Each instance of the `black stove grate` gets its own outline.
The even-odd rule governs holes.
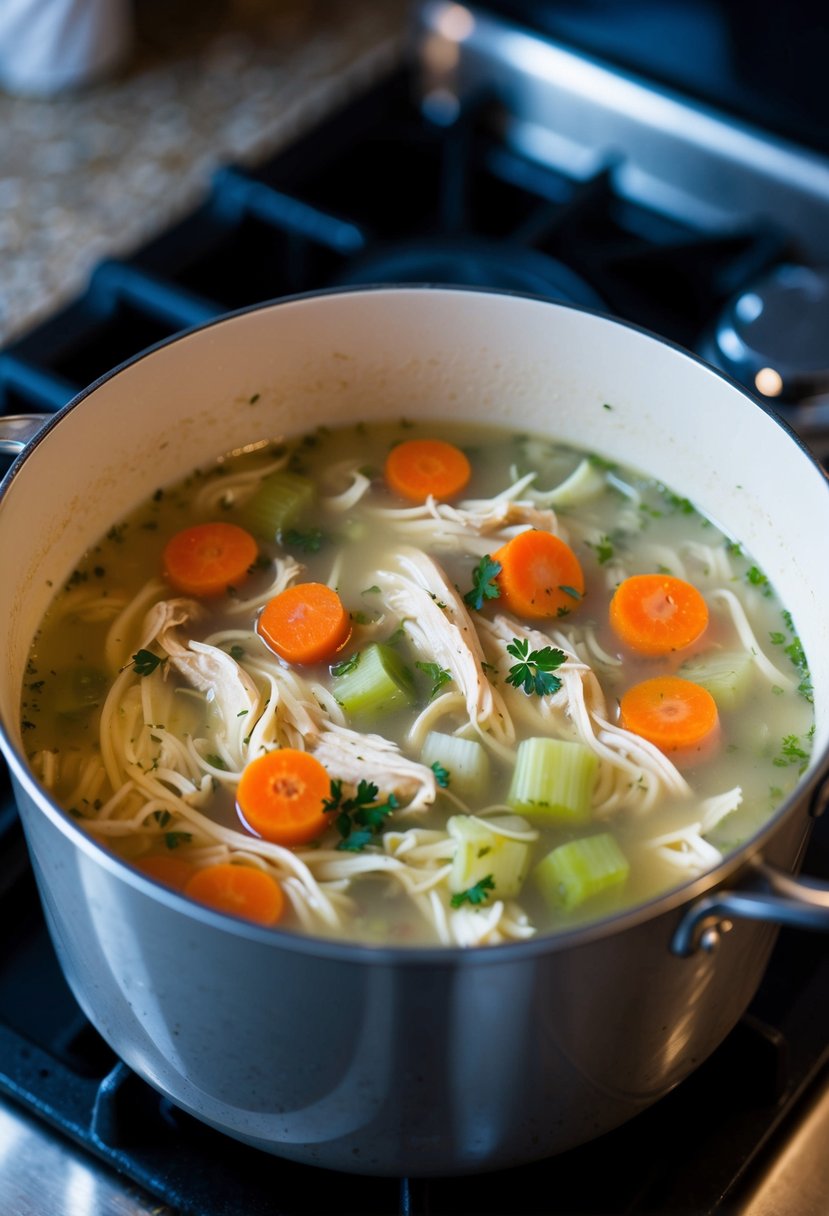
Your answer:
[[[0,352],[0,411],[56,410],[82,388],[147,346],[227,311],[293,293],[355,283],[422,282],[499,287],[574,302],[617,314],[692,348],[726,299],[787,252],[786,236],[767,228],[713,235],[701,234],[663,214],[626,201],[617,190],[613,163],[583,181],[534,163],[501,144],[491,104],[478,98],[448,127],[428,120],[414,102],[407,73],[390,76],[290,148],[253,167],[225,166],[216,173],[209,196],[189,215],[125,259],[99,264],[81,297]]]
[[[533,163],[502,146],[488,99],[475,99],[449,127],[429,121],[412,99],[409,76],[403,71],[381,82],[287,150],[254,167],[226,166],[215,175],[208,197],[192,213],[123,260],[101,262],[81,297],[0,352],[0,412],[56,411],[81,388],[149,345],[231,309],[298,292],[365,282],[433,282],[518,289],[606,310],[692,348],[725,301],[760,271],[791,253],[785,236],[766,228],[709,236],[626,200],[618,193],[613,163],[584,181]],[[664,1101],[626,1126],[566,1156],[513,1171],[456,1180],[385,1180],[335,1174],[285,1162],[237,1144],[175,1110],[120,1063],[81,1014],[64,982],[47,936],[7,782],[0,792],[0,915],[17,930],[0,948],[0,1091],[184,1216],[363,1213],[585,1216],[732,1216],[743,1181],[781,1123],[794,1117],[825,1067],[825,1032],[820,1020],[829,990],[829,961],[820,938],[784,932],[752,1010],[711,1060]],[[829,823],[819,823],[807,863],[809,872],[829,876]]]

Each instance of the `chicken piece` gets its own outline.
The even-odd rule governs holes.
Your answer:
[[[434,802],[437,790],[435,774],[430,767],[412,760],[402,754],[394,743],[379,735],[360,733],[334,723],[325,724],[317,738],[306,740],[309,749],[334,778],[356,786],[361,779],[372,782],[385,794],[393,792],[402,805],[400,810],[412,812],[424,810]]]
[[[145,617],[146,646],[153,642],[168,655],[170,663],[191,686],[205,693],[208,704],[217,710],[222,722],[224,739],[240,768],[243,760],[243,739],[248,733],[260,707],[260,695],[252,678],[230,655],[217,647],[191,639],[184,640],[178,632],[185,623],[201,615],[201,609],[196,602],[184,598],[158,602]]]
[[[399,618],[416,651],[448,671],[464,697],[469,718],[481,732],[489,734],[501,744],[511,745],[515,738],[514,727],[501,694],[492,686],[483,669],[484,655],[472,621],[462,600],[438,564],[430,557],[417,550],[406,548],[398,554],[399,571],[379,571],[376,577],[386,602]]]

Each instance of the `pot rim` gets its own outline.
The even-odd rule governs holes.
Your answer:
[[[800,782],[762,827],[714,868],[636,906],[572,928],[539,934],[529,939],[474,948],[455,946],[390,946],[361,943],[259,926],[229,914],[217,913],[148,878],[81,829],[38,783],[20,750],[0,720],[0,748],[20,784],[50,821],[91,859],[118,878],[172,909],[215,929],[259,943],[337,961],[383,966],[446,967],[499,965],[586,945],[674,912],[737,875],[763,849],[780,825],[801,806],[809,804],[829,773],[829,741],[813,760]],[[808,445],[770,406],[730,376],[681,345],[635,323],[587,306],[554,301],[532,293],[486,287],[450,286],[430,283],[380,284],[340,286],[282,296],[232,310],[172,334],[131,356],[91,382],[52,416],[14,462],[0,483],[0,510],[7,491],[46,436],[102,385],[160,350],[217,326],[253,313],[327,297],[385,292],[397,296],[415,293],[468,294],[527,300],[564,311],[585,313],[608,325],[627,329],[658,342],[730,386],[775,421],[823,477],[829,491],[829,477]],[[671,930],[665,930],[667,948]]]

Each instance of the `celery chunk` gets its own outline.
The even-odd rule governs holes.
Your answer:
[[[680,676],[701,685],[711,694],[720,709],[727,710],[738,708],[746,699],[753,683],[753,656],[747,651],[726,652],[722,651],[702,654],[683,663],[678,672]]]
[[[519,894],[527,874],[530,855],[529,843],[513,839],[495,830],[500,826],[508,831],[523,832],[529,830],[529,825],[518,816],[494,816],[486,822],[492,826],[484,826],[484,822],[471,816],[459,815],[448,819],[447,830],[456,843],[449,883],[450,890],[455,893],[466,890],[488,876],[493,878],[493,898],[510,898]]]
[[[425,739],[422,751],[422,762],[428,765],[438,764],[447,771],[449,788],[460,797],[469,801],[483,798],[488,787],[490,775],[489,758],[482,744],[477,741],[431,731]]]
[[[375,715],[409,705],[414,700],[414,686],[411,674],[400,655],[390,646],[380,643],[373,643],[333,670],[334,677],[333,690],[336,700],[349,714]]]
[[[628,877],[630,866],[614,837],[607,832],[571,841],[555,848],[544,857],[533,870],[533,879],[547,903],[554,909],[572,910],[596,895],[624,883]]]
[[[263,540],[275,540],[285,528],[293,525],[314,500],[315,492],[313,484],[309,478],[286,470],[279,470],[264,478],[251,498],[241,505],[236,515],[237,522]]]
[[[521,742],[517,750],[516,763],[507,799],[507,804],[520,813],[552,822],[582,823],[590,820],[592,793],[599,761],[594,753],[580,742],[559,740],[547,737],[534,737]]]

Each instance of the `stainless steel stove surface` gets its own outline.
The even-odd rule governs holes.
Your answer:
[[[368,282],[464,283],[523,291],[610,312],[700,352],[778,403],[818,451],[824,442],[822,346],[814,341],[828,296],[821,265],[829,230],[829,165],[821,151],[786,143],[588,57],[494,11],[431,2],[417,8],[410,62],[268,161],[221,169],[201,206],[125,259],[100,263],[83,295],[0,352],[0,409],[7,414],[57,409],[89,382],[148,345],[230,309],[301,291]],[[0,808],[0,916],[15,927],[0,946],[0,1131],[0,1211],[20,1216],[82,1212],[174,1212],[182,1216],[264,1216],[271,1213],[531,1214],[560,1216],[823,1216],[829,1209],[829,1168],[823,1146],[829,1137],[829,957],[822,937],[783,930],[763,984],[749,1012],[718,1052],[672,1094],[628,1125],[562,1157],[505,1173],[458,1179],[366,1179],[304,1168],[237,1145],[171,1107],[118,1061],[79,1011],[62,978],[41,915],[7,782]],[[829,822],[818,820],[804,871],[829,880]],[[816,320],[786,337],[775,317],[800,317],[806,299]]]

